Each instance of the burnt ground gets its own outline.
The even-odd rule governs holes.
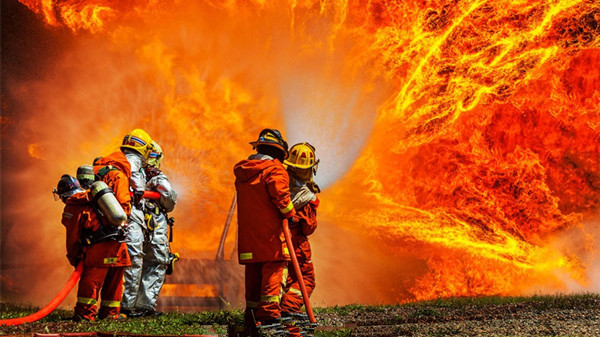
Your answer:
[[[593,294],[509,298],[499,297],[449,299],[392,306],[373,306],[353,305],[314,309],[320,326],[316,332],[316,336],[526,336],[600,336],[600,295]],[[74,323],[69,320],[72,311],[58,310],[44,320],[15,327],[0,327],[0,335],[10,335],[31,336],[35,333],[62,333],[91,331],[115,333],[120,336],[131,335],[166,335],[205,334],[226,336],[227,325],[241,323],[241,314],[240,310],[228,311],[192,313],[170,313],[157,318],[130,319],[117,322]],[[0,302],[1,319],[24,315],[30,308],[19,313],[20,308]]]

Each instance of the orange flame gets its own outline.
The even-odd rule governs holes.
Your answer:
[[[64,57],[55,61],[42,81],[15,83],[15,101],[29,102],[35,91],[35,102],[22,104],[30,117],[4,133],[32,135],[34,147],[46,149],[45,158],[65,158],[59,163],[32,161],[31,171],[46,170],[48,191],[61,174],[116,148],[124,132],[136,127],[145,128],[165,150],[164,168],[180,195],[174,246],[185,256],[214,256],[233,193],[232,165],[252,152],[248,144],[264,126],[283,129],[291,144],[305,140],[316,146],[321,163],[316,179],[326,189],[322,195],[321,225],[364,233],[385,244],[364,253],[376,264],[379,254],[402,257],[410,256],[426,267],[413,269],[415,276],[379,302],[393,302],[449,296],[525,293],[535,291],[600,290],[600,279],[591,272],[597,270],[600,185],[600,9],[597,1],[577,0],[534,1],[506,0],[393,2],[376,0],[354,3],[342,1],[210,1],[166,4],[138,1],[21,1],[53,27],[67,27],[77,33]],[[329,289],[352,284],[352,278],[329,280],[324,276],[315,293],[317,299]],[[354,289],[353,293],[330,304],[373,301],[368,289]],[[318,269],[318,249],[339,237],[320,237],[317,231],[313,240]],[[56,232],[56,217],[43,221],[46,232]],[[395,268],[382,257],[380,275]],[[51,130],[35,128],[42,118],[50,121]],[[325,254],[343,257],[343,246]],[[355,269],[350,259],[337,268]],[[235,240],[232,232],[227,240],[230,250]],[[72,149],[68,156],[61,155],[64,148]],[[353,254],[361,249],[349,247]]]
[[[42,15],[49,26],[59,26],[64,25],[70,28],[74,31],[85,30],[95,33],[101,32],[104,28],[105,22],[113,18],[115,10],[110,7],[110,2],[106,1],[105,5],[98,3],[92,3],[88,4],[76,1],[68,2],[69,1],[61,2],[50,0],[38,0],[26,1],[20,1],[34,12]]]

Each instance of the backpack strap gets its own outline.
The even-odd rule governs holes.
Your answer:
[[[110,171],[119,170],[118,168],[111,165],[107,165],[100,169],[96,175],[97,175],[97,179],[95,180],[103,180],[104,176],[110,172]]]

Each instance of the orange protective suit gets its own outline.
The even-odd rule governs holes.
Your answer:
[[[315,280],[314,267],[311,258],[312,254],[310,244],[307,236],[311,235],[316,230],[317,224],[317,209],[319,205],[319,199],[318,198],[309,202],[301,208],[297,210],[296,216],[290,226],[290,232],[292,237],[292,241],[307,293],[310,297],[316,285]],[[297,276],[294,269],[290,269],[280,306],[282,312],[297,313],[301,312],[304,303]]]
[[[94,163],[94,169],[95,175],[101,173],[101,179],[112,189],[115,196],[128,216],[131,214],[131,198],[129,185],[129,181],[131,177],[131,166],[124,153],[120,151],[116,151],[108,156],[97,159]]]
[[[99,218],[93,207],[92,198],[89,191],[85,191],[73,195],[66,200],[61,222],[66,228],[67,257],[72,265],[76,265],[83,258],[84,269],[79,284],[75,309],[75,317],[80,319],[95,320],[96,306],[99,296],[102,300],[98,314],[99,318],[113,317],[119,314],[121,297],[124,268],[131,264],[125,243],[112,240],[103,241],[86,247],[80,245],[83,230],[97,230],[100,225]]]
[[[239,263],[245,265],[246,307],[246,322],[259,321],[269,321],[280,317],[280,310],[279,303],[282,285],[286,278],[289,253],[283,232],[282,222],[284,218],[292,217],[295,213],[290,197],[288,173],[279,160],[259,154],[255,154],[235,165],[234,169],[238,211],[238,241]]]

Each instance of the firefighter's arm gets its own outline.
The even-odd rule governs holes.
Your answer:
[[[295,210],[290,196],[289,183],[289,177],[287,171],[282,167],[277,166],[267,173],[266,180],[267,189],[271,199],[271,201],[280,212],[284,218],[289,218],[295,215]]]
[[[145,190],[146,182],[146,178],[145,173],[142,167],[141,158],[137,155],[128,154],[126,155],[131,166],[131,176],[129,182],[133,195],[132,205],[137,205],[138,207],[143,195]]]
[[[131,187],[134,192],[139,191],[143,192],[145,190],[146,180],[145,172],[141,166],[141,163],[136,160],[130,160],[131,168],[131,174],[130,183]]]
[[[72,209],[66,206],[63,212],[61,223],[65,226],[66,230],[66,240],[67,258],[71,265],[76,266],[80,260],[82,256],[82,249],[80,241],[81,235],[82,225],[81,227],[82,216],[81,212],[76,212]]]
[[[167,212],[172,212],[176,204],[177,198],[177,194],[173,189],[167,177],[161,172],[150,179],[146,187],[149,189],[157,191],[160,195],[160,199],[159,202],[162,208]]]
[[[301,221],[302,225],[302,231],[303,235],[308,236],[312,234],[316,230],[317,224],[317,209],[319,204],[319,200],[317,197],[315,200],[311,201],[303,207],[299,212],[303,221]]]
[[[128,179],[126,175],[118,171],[119,178],[114,180],[113,187],[113,191],[117,199],[123,208],[128,217],[131,213],[131,196],[129,192],[129,183]]]

